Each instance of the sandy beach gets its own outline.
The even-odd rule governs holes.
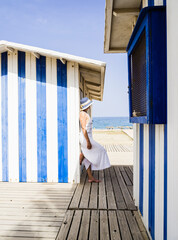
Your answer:
[[[93,138],[99,143],[104,146],[107,151],[110,161],[112,165],[133,165],[133,129],[108,129],[110,130],[104,129],[99,130],[94,128],[93,133]]]

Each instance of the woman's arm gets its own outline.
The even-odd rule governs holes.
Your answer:
[[[86,128],[87,122],[88,124],[89,119],[88,115],[84,112],[80,112],[80,121],[82,130],[85,138],[87,142],[87,148],[90,149],[92,148],[92,146],[89,138],[88,135]]]

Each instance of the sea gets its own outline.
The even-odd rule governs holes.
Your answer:
[[[117,129],[118,128],[131,128],[133,126],[132,123],[129,123],[129,117],[94,117],[92,118],[93,122],[93,129],[102,129],[113,128]]]

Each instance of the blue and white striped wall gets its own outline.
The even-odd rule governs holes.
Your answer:
[[[152,239],[160,240],[164,240],[171,239],[167,233],[168,225],[167,217],[168,201],[167,203],[168,194],[167,181],[168,183],[167,168],[167,125],[138,124],[134,124],[133,128],[134,130],[134,196],[135,204],[137,205],[142,216],[142,219],[147,230],[149,234]],[[143,0],[141,7],[166,5],[166,0]]]
[[[134,135],[135,139],[134,150],[134,196],[135,202],[139,209],[143,219],[145,225],[153,240],[154,239],[159,239],[161,240],[166,239],[167,233],[167,125],[162,125],[134,124]]]
[[[78,122],[79,108],[79,81],[78,64],[70,62],[63,64],[60,60],[48,57],[42,56],[38,59],[32,54],[18,51],[13,52],[5,52],[0,55],[0,146],[0,181],[25,182],[79,182],[79,160],[78,162],[79,148],[78,134],[79,130]]]

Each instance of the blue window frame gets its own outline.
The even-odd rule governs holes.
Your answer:
[[[167,80],[166,71],[167,66],[166,51],[166,11],[164,6],[155,6],[153,7],[148,7],[142,9],[131,37],[129,43],[127,47],[128,57],[128,68],[129,88],[130,122],[134,123],[138,123],[145,124],[143,123],[156,124],[166,124],[167,120],[167,89],[166,84]]]

